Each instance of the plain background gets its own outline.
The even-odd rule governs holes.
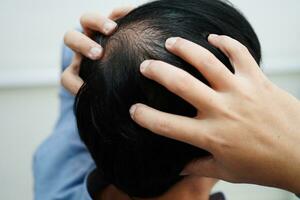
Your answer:
[[[28,200],[33,198],[33,183],[31,167],[32,155],[39,144],[50,134],[58,115],[58,102],[57,95],[59,84],[60,57],[63,35],[66,30],[78,27],[79,16],[86,11],[97,11],[107,15],[113,7],[131,4],[136,5],[145,1],[141,0],[87,0],[0,0],[0,20],[1,24],[0,43],[0,162],[0,199],[11,200],[21,199]],[[264,61],[263,67],[268,76],[278,85],[300,98],[300,0],[250,0],[231,0],[234,4],[242,11],[253,25],[262,43]],[[293,198],[292,194],[279,190],[257,186],[243,185],[236,185],[222,182],[217,185],[216,190],[224,190],[229,200],[284,200]]]

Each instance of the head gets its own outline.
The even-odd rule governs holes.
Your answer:
[[[93,61],[86,58],[82,60],[80,75],[85,82],[76,97],[75,108],[79,133],[91,154],[99,170],[107,181],[131,196],[148,198],[158,196],[166,192],[169,188],[182,179],[180,173],[186,164],[195,159],[209,155],[208,152],[186,144],[154,134],[133,122],[129,114],[129,107],[136,103],[143,103],[161,111],[191,117],[196,116],[197,110],[192,106],[156,83],[142,76],[139,71],[140,64],[147,59],[161,60],[183,69],[205,83],[210,85],[205,79],[194,67],[165,50],[165,40],[170,37],[178,36],[192,41],[202,46],[210,51],[234,73],[234,70],[226,56],[219,50],[208,43],[207,36],[211,33],[229,36],[238,40],[247,47],[255,59],[259,64],[261,57],[260,44],[254,31],[249,23],[240,12],[224,1],[214,0],[159,0],[138,7],[122,18],[117,21],[119,28],[112,36],[96,35],[94,39],[105,48],[104,56],[101,60]]]

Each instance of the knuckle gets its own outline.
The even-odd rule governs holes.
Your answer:
[[[78,32],[74,30],[69,30],[71,31],[67,31],[64,36],[64,41],[65,45],[72,49],[74,51],[76,51],[80,49],[82,43],[83,44],[85,42],[83,37],[79,34],[78,33]]]
[[[249,52],[246,46],[243,45],[243,44],[236,40],[233,40],[233,43],[232,41],[230,45],[228,42],[228,46],[231,46],[231,50],[233,54],[240,55],[242,55]]]
[[[60,81],[61,85],[66,88],[66,74],[64,71],[61,76]]]
[[[70,72],[69,71],[70,66],[68,66],[62,73],[60,79],[62,84],[66,84],[65,83],[68,78]]]
[[[241,100],[252,101],[254,97],[254,96],[257,92],[255,88],[250,84],[252,83],[245,82],[241,82],[240,81],[239,86],[236,87],[235,90],[239,96]]]
[[[160,61],[150,61],[149,65],[148,66],[145,70],[145,71],[148,75],[155,76],[158,72],[158,66],[162,65],[164,63]]]
[[[154,60],[150,62],[149,66],[151,66],[151,68],[155,67],[155,66],[164,64],[164,62],[158,60]]]
[[[228,120],[233,121],[237,120],[239,118],[228,108],[224,108],[226,109],[223,109],[220,111],[222,116]]]
[[[143,110],[140,105],[137,105],[135,110],[134,113],[134,117],[133,115],[134,120],[139,121],[140,121],[141,118],[142,120]]]
[[[206,133],[204,137],[201,137],[201,140],[204,145],[205,143],[205,146],[204,146],[206,150],[211,150],[212,152],[215,148],[216,144],[216,139],[217,141],[216,137],[215,130],[211,129],[207,130],[203,130],[203,127],[200,127],[202,128],[197,130],[200,130],[204,133]],[[192,136],[194,137],[190,137],[192,138],[190,139],[197,138],[198,132],[198,131]]]
[[[217,138],[214,139],[215,145],[215,149],[214,149],[217,154],[222,155],[223,153],[229,151],[227,150],[232,148],[231,143],[227,140],[220,136],[223,133],[219,133]]]
[[[115,8],[110,14],[108,18],[112,20],[116,20],[126,15],[131,9],[128,7],[118,7],[120,8]]]
[[[64,42],[67,46],[70,42],[70,39],[72,35],[74,32],[74,30],[70,30],[66,31],[66,33],[64,35]]]
[[[185,44],[185,40],[182,38],[178,37],[176,40],[176,41],[173,47],[174,47],[174,50],[178,51],[182,51]]]
[[[110,16],[115,17],[119,17],[121,14],[121,8],[115,8],[114,11],[113,9],[110,15]]]
[[[220,41],[218,42],[222,44],[225,45],[229,42],[230,38],[229,37],[225,35],[220,35],[222,36],[219,36],[218,40]]]
[[[117,15],[115,16],[120,15],[125,11],[126,11],[127,7],[126,6],[123,6],[115,8],[111,11],[112,16],[113,15]]]
[[[132,116],[133,120],[143,127],[151,129],[152,124],[156,124],[152,122],[151,117],[149,117],[150,112],[151,112],[147,106],[138,103],[137,105],[136,103],[136,107],[134,111]]]
[[[248,92],[244,90],[242,90],[240,91],[240,95],[242,98],[243,99],[247,101],[251,101],[249,102],[253,101],[253,95],[256,93],[254,92],[249,91],[252,89],[249,88]]]
[[[236,49],[238,53],[244,54],[249,53],[249,51],[247,47],[246,47],[242,44],[238,42],[237,42],[236,46],[237,45]]]
[[[221,116],[224,120],[233,121],[237,120],[238,118],[234,112],[235,111],[231,108],[227,106],[221,105],[215,105],[215,107],[217,115]]]
[[[170,84],[174,86],[173,90],[174,90],[175,93],[182,94],[187,92],[187,91],[191,86],[190,75],[189,77],[188,73],[184,72],[182,73],[178,73],[176,81],[174,84]]]
[[[215,56],[213,56],[210,52],[206,52],[204,58],[205,56],[205,60],[203,61],[206,66],[212,66],[216,64],[216,60]]]
[[[225,47],[229,48],[230,50],[230,47],[232,51],[236,45],[234,45],[235,43],[234,39],[233,39],[228,36],[221,36],[220,41],[221,44]]]
[[[168,120],[160,118],[155,125],[156,126],[158,126],[154,129],[157,130],[159,132],[164,134],[165,133],[170,133],[171,129],[170,122]]]
[[[216,130],[212,129],[208,129],[210,130],[206,132],[210,133],[206,135],[208,136],[205,137],[205,142],[210,146],[208,147],[213,148],[215,146],[216,142],[216,136],[215,138],[216,134]]]
[[[83,27],[85,25],[90,17],[91,16],[95,13],[89,12],[87,12],[82,15],[81,16],[79,20],[80,20],[80,23]]]
[[[239,41],[228,36],[220,36],[219,41],[220,39],[220,44],[221,42],[223,46],[226,46],[231,49],[232,52],[236,54],[245,53],[249,52],[247,48],[241,43]]]

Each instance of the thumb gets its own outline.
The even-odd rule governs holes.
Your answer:
[[[213,157],[214,156],[209,156],[209,157],[198,159],[192,161],[188,164],[187,164],[183,170],[180,174],[180,175],[185,176],[195,175],[198,176],[215,178],[219,178],[219,172],[216,161],[215,160]]]

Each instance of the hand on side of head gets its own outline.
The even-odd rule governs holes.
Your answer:
[[[164,86],[173,93],[180,96],[198,109],[198,115],[194,118],[185,117],[162,112],[142,104],[133,105],[130,111],[132,118],[140,125],[158,134],[185,142],[208,151],[212,154],[211,158],[196,161],[187,166],[182,174],[197,174],[202,176],[215,177],[232,182],[252,183],[283,188],[296,193],[300,191],[299,181],[300,177],[300,169],[294,166],[300,166],[300,148],[293,148],[299,145],[300,138],[299,134],[300,104],[298,100],[276,86],[267,79],[246,47],[236,40],[226,36],[211,35],[207,40],[226,54],[235,70],[235,74],[231,73],[215,56],[201,46],[181,38],[172,38],[166,41],[166,48],[173,53],[190,63],[205,76],[210,83],[210,87],[201,82],[186,72],[170,64],[159,61],[146,61],[141,64],[141,73]]]
[[[79,76],[80,65],[81,59],[81,54],[93,60],[100,59],[102,55],[103,51],[102,47],[97,43],[88,37],[93,35],[94,32],[100,32],[106,35],[112,34],[117,27],[117,25],[114,21],[112,21],[124,16],[134,8],[129,6],[130,7],[122,7],[115,9],[111,13],[108,18],[104,17],[97,13],[87,13],[83,15],[80,20],[84,33],[73,30],[66,32],[64,39],[65,44],[75,52],[75,55],[70,66],[68,66],[61,76],[61,83],[68,91],[74,95],[76,95],[83,83],[83,80]]]

